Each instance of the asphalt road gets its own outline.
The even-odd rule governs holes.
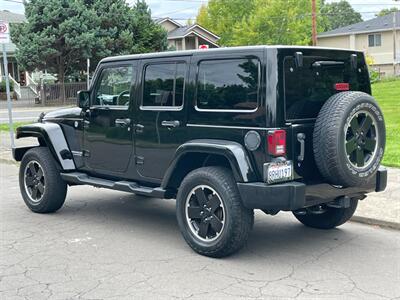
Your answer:
[[[0,225],[1,233],[0,256],[0,299],[155,299],[186,298],[203,299],[270,298],[289,299],[400,299],[400,232],[356,223],[348,223],[337,229],[329,231],[314,230],[302,226],[289,213],[281,213],[273,217],[257,212],[255,225],[247,246],[236,255],[223,259],[211,259],[197,255],[185,244],[179,232],[174,213],[175,206],[174,201],[145,198],[124,193],[89,187],[70,187],[65,206],[55,214],[42,215],[31,213],[25,206],[19,194],[16,165],[0,163],[1,177]]]
[[[14,108],[13,111],[13,121],[16,122],[32,122],[37,120],[41,112],[46,112],[58,109],[58,107],[36,107],[34,108]],[[9,121],[8,114],[8,110],[6,109],[0,109],[0,124],[8,123]]]

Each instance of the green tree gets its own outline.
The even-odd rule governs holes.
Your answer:
[[[387,8],[383,9],[378,13],[376,14],[377,18],[379,16],[384,16],[390,14],[394,12],[396,12],[400,11],[397,7],[393,7],[391,8]]]
[[[311,43],[311,0],[253,0],[247,1],[237,0],[210,0],[208,5],[203,5],[200,9],[196,21],[213,31],[221,37],[220,44],[227,46],[244,45],[267,44],[293,44],[306,45]],[[320,1],[317,0],[317,6],[320,7]],[[319,32],[323,28],[319,25]],[[319,16],[318,21],[323,18]]]
[[[276,0],[256,0],[256,9],[248,19],[244,19],[235,25],[234,30],[234,35],[233,40],[235,44],[242,45],[267,44],[285,44],[308,45],[311,41],[311,4],[309,0],[298,0],[294,1]]]
[[[360,13],[356,12],[348,2],[344,0],[343,1],[328,3],[324,3],[321,7],[320,13],[325,17],[323,23],[324,31],[328,31],[360,22],[364,21],[363,20]]]
[[[235,25],[242,21],[247,19],[255,10],[255,0],[210,0],[207,5],[202,5],[197,16],[196,21],[197,23],[214,32],[220,36],[219,44],[226,46],[232,46],[236,44],[233,41],[233,32]]]
[[[57,74],[59,82],[64,82],[66,75],[85,69],[86,59],[91,57],[93,68],[101,58],[112,55],[149,52],[165,50],[167,46],[166,31],[152,21],[150,10],[144,1],[137,1],[131,9],[124,0],[31,0],[24,2],[27,22],[12,26],[11,31],[12,40],[17,46],[16,56],[19,63],[26,70],[44,69]]]
[[[29,71],[36,69],[46,69],[53,73],[57,73],[59,81],[63,82],[67,73],[72,71],[80,62],[80,60],[90,56],[91,49],[96,47],[97,42],[96,37],[96,31],[93,25],[96,20],[95,16],[91,10],[87,10],[82,1],[36,0],[25,2],[25,15],[27,19],[26,23],[12,25],[11,32],[12,41],[16,44],[17,48],[16,57],[20,65],[25,69]]]

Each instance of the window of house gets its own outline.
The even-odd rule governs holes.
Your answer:
[[[104,106],[129,106],[130,94],[131,86],[133,75],[133,66],[121,66],[117,67],[104,68],[101,72],[100,77],[97,83],[95,88],[93,105]]]
[[[256,109],[258,104],[258,95],[260,75],[260,65],[257,59],[250,58],[248,59],[237,59],[215,60],[209,60],[200,62],[198,69],[197,90],[197,110],[205,109],[218,110],[242,110],[251,111]]]
[[[179,107],[183,106],[186,65],[185,63],[161,63],[157,64],[152,64],[145,66],[144,85],[142,107]]]
[[[381,46],[381,34],[370,34],[369,36],[368,34],[368,39],[369,47],[374,47]]]

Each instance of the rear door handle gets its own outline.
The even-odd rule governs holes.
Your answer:
[[[165,120],[161,122],[161,125],[167,127],[174,127],[172,128],[178,127],[180,126],[180,122],[178,120],[168,121]]]
[[[130,125],[131,121],[129,118],[125,118],[123,119],[115,119],[115,125],[118,127],[126,127],[126,126]]]

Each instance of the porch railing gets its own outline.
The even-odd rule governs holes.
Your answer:
[[[26,72],[27,85],[35,95],[35,96],[39,96],[39,84],[33,80],[33,78],[28,74],[30,73]]]
[[[10,73],[9,75],[9,79],[13,86],[13,89],[15,93],[16,93],[18,98],[21,98],[21,89],[20,85],[11,75]]]

